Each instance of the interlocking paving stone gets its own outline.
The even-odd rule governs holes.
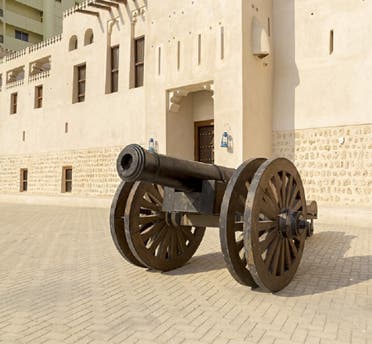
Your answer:
[[[103,209],[24,205],[0,204],[0,344],[34,343],[41,344],[165,343],[185,344],[192,343],[306,343],[372,343],[372,228],[330,225],[317,223],[315,235],[307,241],[301,265],[292,283],[285,289],[275,295],[241,286],[232,279],[226,269],[220,249],[218,230],[209,229],[197,254],[183,268],[165,273],[158,273],[129,265],[117,252],[111,239],[108,222],[109,210]]]

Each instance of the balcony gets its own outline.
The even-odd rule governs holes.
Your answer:
[[[32,32],[42,36],[43,34],[43,26],[41,20],[38,21],[18,14],[8,10],[5,14],[6,18],[6,22],[10,25],[23,29],[26,31]]]
[[[47,56],[45,57],[37,60],[30,63],[29,68],[29,74],[28,81],[29,83],[41,80],[46,78],[50,76],[51,62],[51,56]]]
[[[6,88],[8,89],[14,87],[19,86],[24,84],[25,70],[25,66],[21,66],[7,72],[6,77]]]
[[[17,2],[27,6],[30,7],[34,8],[41,11],[43,10],[43,5],[42,0],[17,0]]]

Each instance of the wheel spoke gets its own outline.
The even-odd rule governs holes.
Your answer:
[[[293,208],[290,208],[294,211],[298,211],[302,206],[302,199],[298,199],[293,206]]]
[[[151,191],[150,189],[148,193],[147,191],[147,194],[151,201],[155,203],[159,206],[161,207],[162,205],[163,198],[157,188],[153,185],[152,184]]]
[[[163,240],[165,235],[166,235],[168,229],[167,226],[164,226],[154,237],[154,239],[149,248],[149,250],[154,256],[156,249],[159,245],[162,240]]]
[[[187,247],[186,247],[184,235],[183,237],[182,232],[179,228],[177,228],[176,233],[178,243],[178,247],[180,251],[181,254],[186,251]]]
[[[272,199],[268,194],[264,193],[263,194],[263,198],[265,202],[269,205],[272,210],[272,212],[276,214],[279,213],[279,208],[276,202],[275,203],[275,199]]]
[[[287,270],[289,270],[291,266],[291,257],[289,245],[288,240],[289,239],[285,240],[285,258]]]
[[[265,240],[259,243],[259,252],[262,253],[266,250],[273,241],[274,239],[278,237],[278,232],[277,230],[273,230],[266,236]]]
[[[271,204],[269,204],[264,201],[262,201],[261,204],[261,210],[262,214],[271,220],[275,220],[277,216],[278,213],[269,205]]]
[[[257,226],[259,233],[259,237],[260,235],[260,233],[263,232],[269,231],[277,227],[277,223],[276,221],[264,220],[262,221],[258,221],[258,226]]]
[[[150,223],[154,223],[159,221],[163,219],[164,218],[160,215],[143,215],[139,217],[139,224],[142,225]]]
[[[296,259],[297,257],[298,252],[297,248],[294,243],[292,239],[289,239],[289,242],[292,253],[293,258]]]
[[[170,251],[169,258],[171,259],[175,259],[177,255],[177,241],[176,234],[172,229],[171,234],[171,236],[169,246],[169,253]]]
[[[150,202],[143,198],[140,203],[140,207],[146,209],[152,210],[155,211],[161,211],[161,207],[160,207],[156,204]]]
[[[283,207],[283,203],[280,192],[281,186],[281,181],[278,174],[276,172],[274,176],[274,181],[273,183],[275,187],[276,195],[277,193],[279,207],[281,208]]]
[[[273,262],[271,268],[271,273],[274,275],[278,274],[277,273],[281,248],[281,239],[279,239],[277,244],[274,250],[275,252]]]
[[[282,175],[282,179],[281,177],[282,182],[281,186],[281,190],[282,206],[285,206],[286,202],[286,189],[288,180],[287,175],[283,170]]]
[[[289,180],[287,184],[285,195],[285,204],[284,202],[285,207],[288,207],[289,205],[290,198],[293,188],[293,175],[291,174],[289,178]]]
[[[266,257],[264,261],[267,268],[269,269],[271,265],[272,261],[275,251],[275,249],[279,241],[279,236],[277,236],[267,250],[267,252]]]
[[[140,233],[142,239],[145,244],[149,238],[150,239],[153,236],[160,230],[164,227],[165,223],[164,221],[160,221],[156,223],[155,223],[145,231]]]
[[[266,192],[269,196],[274,202],[279,208],[279,200],[277,196],[275,191],[275,187],[273,183],[270,181],[268,186],[266,190]]]
[[[281,242],[280,253],[279,270],[279,274],[280,276],[283,275],[285,266],[285,240],[282,240]]]
[[[157,257],[161,259],[165,259],[166,257],[167,250],[168,246],[168,244],[170,240],[171,231],[167,231],[165,235],[163,240],[161,242],[159,246],[158,252],[157,253]]]
[[[292,209],[293,203],[294,202],[299,191],[297,184],[292,194],[291,195],[290,201],[288,203],[288,208]]]

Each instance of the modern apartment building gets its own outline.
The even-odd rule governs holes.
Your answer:
[[[20,50],[31,44],[34,44],[51,37],[62,32],[62,17],[63,11],[73,6],[82,0],[0,0],[0,47],[5,54],[5,49],[12,51]]]
[[[244,160],[253,157],[285,156],[294,161],[301,173],[308,198],[322,203],[372,207],[372,109],[372,67],[372,52],[366,43],[372,30],[372,2],[341,0],[331,3],[326,1],[214,0],[90,0],[64,12],[63,34],[4,57],[0,67],[2,85],[0,96],[0,196],[30,200],[47,196],[67,200],[73,197],[100,196],[112,197],[119,182],[116,170],[116,156],[127,143],[138,143],[146,147],[153,145],[159,152],[186,159],[195,159],[236,168]]]

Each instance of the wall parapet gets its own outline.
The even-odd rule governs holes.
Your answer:
[[[16,59],[25,55],[28,53],[28,47],[14,52],[10,54],[5,56],[5,61],[8,62],[12,60]]]
[[[4,58],[0,60],[0,63],[7,62],[20,58],[28,54],[32,53],[61,41],[62,39],[62,34],[58,34],[44,41],[35,44],[25,48],[24,49],[13,52],[3,57]]]
[[[29,76],[28,81],[29,83],[41,80],[49,77],[50,75],[50,70],[46,70],[48,71],[45,71]]]
[[[42,41],[29,47],[29,53],[39,50],[43,48],[54,44],[62,40],[62,34],[58,34],[44,41]]]
[[[12,82],[6,84],[6,88],[9,89],[15,87],[20,86],[24,84],[24,79],[20,80],[19,80]]]
[[[64,10],[63,17],[65,18],[73,14],[79,10],[85,9],[86,8],[91,4],[95,4],[96,2],[96,0],[86,0],[81,3],[65,11]]]

